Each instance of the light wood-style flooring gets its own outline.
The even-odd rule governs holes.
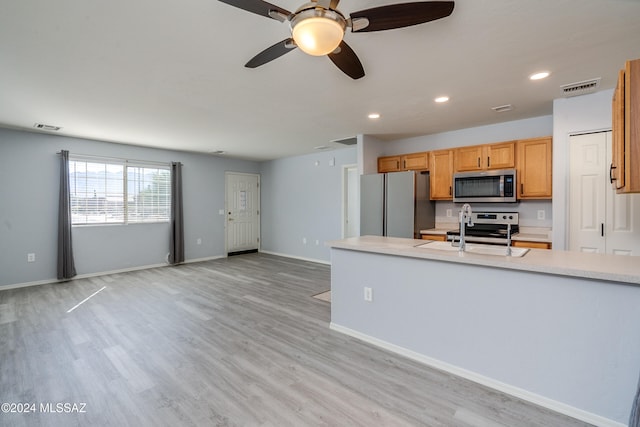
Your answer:
[[[0,292],[0,402],[36,404],[34,413],[0,413],[1,426],[421,426],[582,426],[582,423],[474,383],[431,368],[330,330],[330,305],[311,296],[330,288],[330,266],[263,254],[249,254],[212,261],[105,276]],[[60,403],[83,413],[61,413],[41,412]],[[106,288],[70,312],[72,307],[102,288]]]

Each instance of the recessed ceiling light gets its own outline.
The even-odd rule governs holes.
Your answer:
[[[433,100],[437,103],[443,103],[449,101],[449,97],[447,96],[441,96],[436,98]]]
[[[368,118],[371,119],[376,119],[380,118],[380,114],[378,113],[372,113],[368,115]]]
[[[541,72],[535,73],[529,76],[529,79],[532,80],[538,80],[543,79],[549,76],[550,74],[550,72],[545,71]]]

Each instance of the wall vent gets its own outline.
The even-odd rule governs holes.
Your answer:
[[[592,79],[583,81],[564,85],[560,86],[562,90],[565,97],[570,97],[582,95],[594,92],[599,86],[601,78],[599,77]]]
[[[47,124],[35,123],[34,126],[34,128],[47,131],[58,131],[63,128],[58,126],[48,125]]]
[[[357,137],[348,137],[350,138],[346,138],[333,140],[331,142],[337,143],[350,146],[351,145],[356,145],[357,143]]]
[[[513,106],[510,104],[506,104],[500,106],[492,107],[492,110],[499,113],[513,110]]]

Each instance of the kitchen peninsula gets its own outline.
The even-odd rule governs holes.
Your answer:
[[[532,249],[522,258],[420,248],[425,240],[365,236],[330,242],[332,263],[331,329],[345,333],[442,369],[596,425],[624,426],[628,419],[640,372],[640,261],[632,257]]]

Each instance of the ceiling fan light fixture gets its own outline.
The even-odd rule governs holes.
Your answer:
[[[343,38],[346,25],[345,19],[337,12],[330,10],[318,8],[304,10],[299,13],[291,20],[292,36],[296,44],[301,50],[310,55],[317,56],[327,55],[335,50],[340,44]]]

